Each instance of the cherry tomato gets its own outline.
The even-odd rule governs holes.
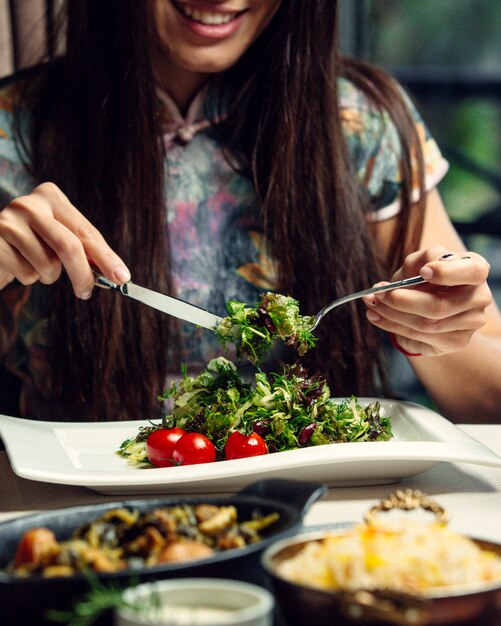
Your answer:
[[[254,432],[248,436],[236,431],[229,435],[224,449],[225,457],[227,460],[263,455],[268,453],[268,449],[265,441],[258,433]]]
[[[177,442],[172,453],[172,458],[175,465],[188,465],[206,463],[215,461],[216,457],[216,452],[214,444],[204,435],[200,433],[185,433]]]
[[[173,451],[175,446],[179,439],[185,435],[186,431],[177,427],[171,428],[161,428],[154,431],[149,435],[146,441],[146,452],[149,459],[156,467],[169,467],[175,465],[173,461]]]

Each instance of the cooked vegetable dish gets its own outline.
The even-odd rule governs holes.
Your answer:
[[[233,505],[219,506],[204,503],[193,505],[183,504],[167,507],[158,507],[142,513],[135,509],[119,508],[109,510],[97,519],[78,528],[68,540],[58,541],[49,528],[34,528],[27,531],[20,540],[14,559],[8,569],[10,573],[20,576],[41,575],[45,577],[64,577],[89,570],[97,572],[107,573],[168,563],[176,563],[210,557],[217,552],[243,547],[261,540],[261,532],[279,519],[279,513],[274,513],[264,516],[257,511],[248,519],[239,521],[237,509]]]

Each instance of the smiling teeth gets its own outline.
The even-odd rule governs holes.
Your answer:
[[[183,13],[195,21],[199,22],[206,25],[220,25],[225,24],[234,19],[235,13],[227,14],[229,13],[212,13],[203,11],[193,10],[187,6],[179,5]]]

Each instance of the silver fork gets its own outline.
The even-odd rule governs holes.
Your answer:
[[[393,290],[399,288],[403,288],[408,287],[426,282],[426,280],[420,276],[413,277],[394,282],[384,285],[378,286],[350,294],[333,301],[324,307],[314,316],[315,322],[311,330],[316,329],[320,322],[326,314],[336,307],[367,295]]]

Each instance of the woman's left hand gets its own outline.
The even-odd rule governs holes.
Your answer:
[[[392,277],[392,282],[419,274],[429,282],[419,286],[386,292],[366,297],[364,301],[368,308],[367,319],[376,326],[393,334],[403,351],[413,355],[438,356],[462,350],[467,347],[473,334],[486,323],[485,310],[492,301],[491,292],[486,281],[490,267],[484,257],[472,252],[452,252],[438,246],[407,255],[403,265]]]

